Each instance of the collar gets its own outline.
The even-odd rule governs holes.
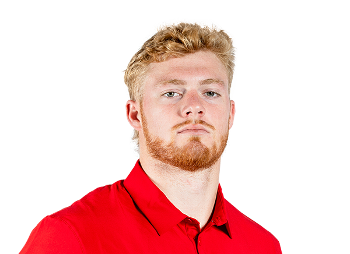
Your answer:
[[[216,200],[213,213],[211,220],[214,224],[225,231],[232,240],[232,235],[229,224],[230,224],[228,218],[226,210],[225,202],[227,202],[224,198],[222,191],[221,185],[219,183],[218,190]]]
[[[175,226],[188,217],[179,210],[169,201],[165,195],[149,178],[141,167],[139,160],[138,159],[133,169],[124,181],[124,186],[131,196],[133,200],[155,229],[159,235],[160,235],[168,231]],[[228,235],[232,238],[226,214],[225,204],[225,200],[223,196],[221,186],[219,185],[214,211],[211,218],[211,222],[220,228],[224,225]]]

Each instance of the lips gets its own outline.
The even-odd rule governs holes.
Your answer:
[[[200,125],[192,125],[188,126],[184,126],[184,127],[179,129],[177,133],[180,134],[187,134],[200,135],[209,133],[209,132],[204,126]]]

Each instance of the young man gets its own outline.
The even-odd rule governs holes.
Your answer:
[[[96,189],[69,207],[43,219],[33,231],[21,253],[82,253],[86,254],[113,253],[242,253],[277,254],[282,253],[279,244],[273,235],[245,216],[224,199],[219,183],[220,157],[226,145],[228,134],[233,122],[235,106],[229,95],[233,71],[233,49],[231,39],[222,31],[201,27],[195,24],[182,24],[164,28],[147,41],[131,60],[125,73],[125,82],[129,88],[130,98],[126,105],[127,119],[135,130],[134,139],[138,141],[140,158],[127,178],[114,184]]]

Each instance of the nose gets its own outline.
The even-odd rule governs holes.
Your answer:
[[[201,100],[200,96],[196,93],[192,93],[190,94],[186,94],[188,95],[183,98],[183,104],[182,111],[181,113],[183,117],[195,117],[193,118],[201,117],[205,115],[205,108],[202,101]]]

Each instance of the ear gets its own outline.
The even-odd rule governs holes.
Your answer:
[[[128,100],[126,104],[126,112],[127,118],[130,124],[135,130],[140,131],[142,128],[141,124],[141,120],[140,109],[139,104],[134,101],[130,100]]]
[[[232,127],[235,114],[235,104],[233,100],[230,100],[231,107],[230,110],[229,126],[229,129]]]

